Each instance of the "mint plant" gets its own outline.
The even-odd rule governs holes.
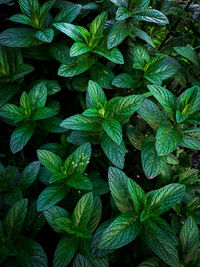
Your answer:
[[[199,72],[200,56],[200,0],[177,1],[173,0],[154,1],[146,0],[103,0],[99,1],[27,0],[0,0],[0,212],[0,267],[43,267],[47,266],[60,267],[107,267],[111,266],[158,267],[199,267],[200,255],[199,245],[200,203],[199,169],[200,165],[200,77]]]
[[[34,86],[28,94],[24,91],[20,98],[20,106],[12,104],[6,104],[0,108],[0,115],[5,118],[13,121],[17,126],[11,136],[10,143],[10,148],[13,153],[19,152],[27,143],[30,139],[34,132],[37,125],[37,121],[47,119],[54,116],[58,113],[58,109],[55,107],[45,107],[47,99],[47,88],[42,84]]]
[[[108,49],[105,40],[106,36],[104,33],[104,28],[107,20],[107,16],[108,16],[107,12],[103,12],[94,19],[91,24],[89,31],[83,27],[67,23],[54,23],[54,27],[62,32],[74,40],[75,42],[70,49],[70,57],[76,57],[75,63],[69,64],[61,64],[61,65],[58,71],[58,75],[66,77],[72,77],[76,75],[80,74],[86,71],[94,65],[97,61],[99,56],[102,56],[113,62],[117,64],[124,64],[123,56],[120,51],[116,48]]]
[[[115,165],[121,168],[124,166],[125,146],[123,141],[122,130],[122,125],[123,121],[129,118],[139,107],[142,103],[143,97],[139,95],[133,95],[125,97],[116,97],[108,101],[107,100],[105,94],[100,86],[96,83],[92,81],[89,81],[86,99],[86,103],[87,109],[81,114],[75,115],[68,118],[64,120],[61,124],[62,127],[73,130],[84,131],[94,134],[98,135],[100,144],[104,152],[110,161]]]

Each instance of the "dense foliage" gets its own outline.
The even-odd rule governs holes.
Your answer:
[[[200,1],[160,0],[106,0],[94,1],[76,0],[72,2],[61,0],[40,1],[36,0],[0,0],[0,117],[1,123],[0,148],[0,267],[63,267],[67,266],[80,267],[134,266],[143,267],[200,267],[200,197],[199,173],[200,161],[200,79]]]

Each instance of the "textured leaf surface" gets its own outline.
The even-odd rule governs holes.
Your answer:
[[[78,245],[78,240],[72,236],[68,235],[63,237],[62,237],[58,244],[54,255],[53,264],[54,267],[64,267],[68,265],[71,261],[77,249]]]
[[[173,150],[177,148],[177,147],[181,142],[182,138],[182,134],[181,134],[179,129],[174,128],[172,124],[169,121],[165,121],[161,123],[156,135],[156,150],[159,156],[162,156],[170,154]]]
[[[118,145],[113,141],[106,135],[104,135],[101,137],[101,141],[100,143],[103,150],[105,154],[108,158],[113,164],[114,165],[119,168],[123,168],[124,166],[126,150],[126,148],[123,140],[120,145]]]
[[[35,33],[37,32],[33,29],[25,28],[11,28],[4,31],[0,34],[0,44],[11,47],[27,47],[34,46],[38,45],[42,43],[41,41],[35,38]]]
[[[143,170],[146,176],[151,179],[155,177],[161,173],[164,163],[164,158],[159,156],[158,155],[156,151],[155,144],[155,137],[153,136],[147,136],[149,137],[145,138],[143,145],[142,144],[141,158]]]
[[[116,120],[112,118],[107,118],[102,121],[102,126],[105,131],[108,135],[116,144],[120,145],[122,141],[122,127],[120,123]]]
[[[131,198],[129,194],[128,187],[128,178],[125,173],[120,170],[119,169],[114,167],[110,167],[108,171],[108,180],[111,193],[112,196],[116,205],[121,212],[126,212],[131,210],[132,209],[131,204]]]
[[[20,241],[21,241],[17,246],[18,253],[17,256],[17,261],[20,266],[25,267],[47,267],[48,265],[48,261],[47,256],[45,252],[41,246],[35,241],[31,239],[22,238]]]
[[[14,204],[9,210],[4,220],[4,227],[7,234],[13,235],[18,234],[21,232],[25,218],[27,213],[27,209],[28,201],[27,199],[22,199]]]
[[[84,227],[86,228],[88,223],[90,220],[91,216],[93,212],[94,207],[94,203],[93,192],[85,194],[82,198],[81,198],[77,204],[75,210],[74,208],[73,216],[73,220],[76,226]]]
[[[12,153],[16,153],[23,149],[24,147],[28,142],[33,134],[35,129],[34,125],[29,124],[25,124],[25,125],[20,126],[16,128],[13,132],[11,136],[10,143],[10,148],[12,152]]]
[[[87,95],[86,101],[87,103],[87,107],[89,108],[93,108],[100,109],[104,107],[107,101],[106,98],[105,94],[103,90],[97,83],[90,80],[88,84]]]
[[[37,210],[39,211],[43,211],[48,209],[55,205],[59,202],[67,195],[68,191],[68,189],[63,185],[59,186],[50,186],[44,189],[42,192],[39,196],[37,202]]]
[[[119,216],[118,216],[104,232],[101,240],[99,246],[99,248],[105,249],[107,248],[112,249],[116,249],[121,247],[129,243],[134,240],[137,236],[139,232],[140,227],[139,226],[136,222],[137,216],[133,213],[125,213]]]
[[[37,153],[39,160],[51,173],[55,174],[61,172],[62,161],[61,161],[60,157],[50,151],[44,150],[38,150]]]
[[[148,88],[152,94],[158,101],[161,104],[168,115],[170,119],[174,121],[175,119],[176,101],[172,93],[168,90],[163,87],[159,86],[152,85],[148,85]]]
[[[161,214],[165,212],[175,205],[179,200],[181,200],[185,193],[185,186],[177,183],[173,183],[168,185],[167,185],[159,189],[151,191],[147,196],[147,200],[148,206],[150,206],[154,209],[156,209],[158,214]]]

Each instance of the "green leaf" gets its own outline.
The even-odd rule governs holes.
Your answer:
[[[181,143],[182,137],[182,135],[179,129],[175,128],[169,121],[163,121],[157,131],[156,138],[156,150],[158,154],[158,156],[162,156],[170,154],[173,150],[177,148],[177,146]]]
[[[122,141],[122,127],[120,123],[116,120],[112,118],[107,118],[103,120],[101,125],[102,125],[103,128],[107,134],[116,144],[120,145]]]
[[[0,106],[2,106],[4,104],[10,99],[19,91],[20,87],[20,86],[15,85],[17,84],[11,85],[13,84],[7,84],[1,83],[0,86]],[[0,117],[1,115],[1,108],[0,110]],[[16,118],[16,116],[13,117]]]
[[[56,174],[61,172],[62,161],[59,156],[49,151],[45,150],[37,150],[37,155],[39,159],[40,162],[44,165],[47,170],[53,174]]]
[[[108,49],[110,49],[118,45],[128,36],[131,31],[131,29],[129,23],[126,23],[126,21],[117,21],[112,27],[108,36],[107,45]]]
[[[21,121],[25,119],[26,117],[22,108],[12,104],[6,104],[0,108],[0,116],[1,116],[8,119],[12,120],[16,123]]]
[[[71,24],[69,23],[62,22],[58,23],[54,23],[53,25],[54,27],[62,32],[74,40],[74,41],[79,42],[83,42],[87,41],[90,36],[89,32],[84,28],[83,27]]]
[[[169,22],[167,18],[164,14],[157,10],[153,9],[143,9],[145,10],[141,10],[134,12],[133,18],[137,20],[143,21],[156,23],[162,25],[168,24]]]
[[[181,142],[181,146],[185,146],[184,147],[196,150],[200,150],[200,129],[196,127],[191,127],[193,128],[187,128],[189,129],[185,130],[183,134],[183,138]]]
[[[81,9],[81,5],[76,4],[74,5],[70,5],[65,8],[60,10],[60,11],[54,19],[55,22],[60,22],[64,21],[70,23],[72,23],[79,14]]]
[[[78,173],[75,173],[71,175],[67,178],[66,183],[67,186],[72,187],[76,189],[85,190],[92,190],[93,186],[92,187],[92,183],[89,178],[82,174]]]
[[[133,201],[135,208],[137,212],[142,210],[146,203],[146,196],[143,190],[136,182],[129,178],[128,179],[128,190],[131,197]]]
[[[159,258],[151,257],[153,258],[150,258],[144,261],[137,266],[140,267],[162,267],[160,266],[164,267],[160,264],[162,264],[161,260],[157,259]]]
[[[8,19],[11,21],[18,23],[24,24],[30,26],[32,26],[32,22],[30,18],[24,15],[20,14],[16,14],[12,16]]]
[[[105,11],[103,12],[96,17],[92,22],[90,26],[90,32],[93,36],[97,37],[101,37],[103,34],[104,29],[106,21],[107,21],[108,17],[108,13],[109,12]]]
[[[97,57],[94,56],[89,54],[90,55],[87,54],[83,55],[79,56],[81,57],[76,58],[76,62],[71,64],[61,64],[58,70],[58,74],[59,76],[68,77],[72,77],[80,74],[86,71],[92,67],[97,61]]]
[[[94,132],[99,132],[101,129],[100,120],[99,118],[89,117],[85,116],[81,114],[77,114],[77,115],[72,116],[64,120],[60,125],[61,127],[73,130],[89,131]]]
[[[196,51],[190,46],[189,45],[185,46],[178,46],[173,48],[176,52],[177,53],[190,61],[197,67],[199,67],[198,53],[197,55]]]
[[[75,42],[72,46],[70,50],[70,56],[73,57],[81,55],[87,53],[91,51],[90,47],[86,44],[82,42]]]
[[[112,70],[108,67],[100,63],[96,63],[90,70],[90,74],[92,79],[93,80],[99,84],[102,88],[111,89],[112,89],[112,81],[115,76]]]
[[[179,174],[179,183],[187,185],[191,185],[191,183],[198,179],[198,169],[189,169],[183,172],[184,173]]]
[[[126,7],[120,7],[117,9],[116,16],[116,20],[120,20],[118,21],[124,20],[128,18],[132,15],[132,11],[131,13]]]
[[[176,101],[172,93],[168,90],[163,87],[154,85],[149,85],[147,86],[149,90],[152,94],[158,101],[163,107],[170,119],[174,121],[175,119]]]
[[[73,214],[72,219],[76,226],[81,226],[79,227],[87,228],[87,226],[89,222],[93,212],[94,208],[94,200],[93,193],[91,192],[82,196],[80,200],[78,202],[73,212]]]
[[[23,225],[27,212],[28,200],[26,199],[22,199],[14,204],[9,210],[5,217],[4,222],[4,226],[5,230],[8,235],[16,235],[20,233],[22,229]]]
[[[126,129],[126,133],[128,137],[128,138],[131,143],[136,149],[140,150],[142,149],[142,145],[144,141],[144,137],[145,138],[143,133],[141,133],[139,129],[135,128],[133,128],[130,124],[129,127],[128,125]]]
[[[53,40],[54,36],[54,30],[52,29],[43,29],[45,30],[40,30],[36,32],[36,35],[35,35],[37,39],[43,42],[48,43],[49,43]]]
[[[155,45],[151,38],[147,33],[136,27],[133,27],[132,31],[131,32],[132,34],[145,41],[150,45],[155,48]]]
[[[105,108],[105,117],[112,117],[117,120],[117,121],[122,122],[129,117],[137,110],[139,109],[139,108],[142,104],[144,100],[144,98],[140,95],[129,95],[131,96],[121,97],[116,97],[107,102]]]
[[[37,202],[37,211],[43,211],[48,209],[55,205],[63,199],[64,199],[68,192],[68,188],[64,185],[59,185],[55,186],[50,186],[44,189],[39,196]]]
[[[158,130],[157,129],[163,120],[166,120],[167,118],[164,113],[160,111],[159,107],[152,101],[147,99],[145,99],[142,104],[137,111],[137,113],[151,126],[154,130]]]
[[[143,70],[146,64],[150,61],[150,57],[146,48],[143,46],[139,44],[135,44],[133,50],[133,68],[141,70]]]
[[[31,103],[29,97],[25,91],[24,91],[21,96],[20,99],[20,106],[23,108],[26,115],[26,116],[30,116],[31,112]]]
[[[45,83],[43,82],[39,82],[41,83],[38,83],[30,90],[29,95],[28,93],[30,99],[31,105],[32,106],[36,109],[40,108],[45,107],[47,99],[47,87]]]
[[[90,159],[91,155],[91,144],[89,143],[84,143],[79,147],[68,157],[64,163],[64,167],[68,176],[68,174],[79,173],[83,173],[86,169]]]
[[[91,232],[95,232],[94,231],[96,228],[101,218],[102,210],[102,205],[101,198],[97,196],[95,197],[94,198],[94,206],[92,215],[91,215],[89,223],[88,223],[87,227]],[[93,192],[94,194],[94,191]]]
[[[64,209],[58,206],[54,206],[50,208],[49,209],[44,211],[43,213],[45,218],[50,226],[53,230],[59,233],[63,233],[64,231],[60,228],[56,222],[56,219],[62,217],[68,217],[69,215],[69,213]]]
[[[138,81],[137,77],[133,76],[135,75],[126,74],[128,73],[124,73],[120,74],[116,76],[115,77],[112,82],[113,85],[119,88],[133,89],[137,88],[140,83]]]
[[[35,129],[35,125],[33,124],[26,123],[21,126],[17,127],[13,132],[11,136],[10,143],[10,148],[13,154],[18,152],[24,148],[24,147],[28,142],[33,134]]]
[[[74,58],[71,58],[70,55],[70,48],[66,45],[68,44],[62,43],[55,43],[51,44],[48,50],[51,56],[52,57],[61,63],[66,64],[70,64],[74,63]]]
[[[196,224],[194,219],[190,216],[189,216],[186,221],[185,221],[180,233],[180,239],[184,256],[184,262],[187,264],[193,260],[199,248],[199,244],[198,246],[199,240],[199,230],[197,224]]]
[[[185,193],[185,186],[177,183],[173,183],[168,185],[167,185],[159,189],[151,191],[147,196],[147,206],[159,215],[164,213],[170,209],[172,207],[180,200],[181,200]]]
[[[124,59],[122,54],[117,48],[113,48],[109,50],[107,48],[104,44],[103,46],[96,47],[93,51],[95,53],[104,57],[113,62],[117,64],[124,64]]]
[[[189,115],[190,115],[198,111],[200,107],[200,88],[199,86],[195,86],[193,87],[188,89],[183,93],[181,94],[177,100],[177,107],[176,118],[178,123],[180,123],[187,119]]]
[[[23,77],[33,71],[34,71],[34,67],[28,64],[20,64],[20,65],[16,67],[15,71],[13,72],[11,77],[11,81],[14,81],[19,79]]]
[[[26,47],[35,46],[41,44],[42,42],[35,38],[35,36],[36,30],[29,28],[9,28],[11,29],[4,30],[0,35],[0,44],[10,47]]]
[[[167,238],[157,232],[156,232],[151,228],[149,227],[145,229],[145,239],[148,246],[160,259],[170,266],[178,266],[179,262],[177,249],[173,243],[165,239]]]
[[[53,267],[65,267],[70,263],[76,252],[78,245],[78,239],[73,236],[69,235],[65,235],[67,236],[62,237],[57,246],[54,256],[53,263]]]
[[[18,0],[19,5],[21,10],[22,10],[23,14],[28,15],[26,16],[31,17],[32,15],[32,13],[36,13],[37,14],[39,10],[39,4],[38,0]]]
[[[128,212],[121,215],[116,218],[103,233],[103,235],[99,245],[99,248],[103,249],[107,249],[107,248],[111,249],[115,249],[120,248],[128,244],[134,240],[137,236],[139,234],[140,228],[139,224],[136,222],[137,218],[136,214],[132,212]]]
[[[165,220],[158,216],[153,216],[145,222],[148,227],[150,227],[152,231],[153,231],[155,235],[157,234],[162,236],[168,241],[175,245],[178,245],[177,239],[169,225]]]
[[[91,108],[100,109],[104,107],[107,101],[106,98],[105,94],[101,87],[100,88],[99,84],[91,80],[90,80],[88,84],[87,94],[86,99],[86,104],[88,108]]]
[[[151,82],[151,83],[161,85],[163,81],[171,77],[178,71],[178,67],[173,61],[173,59],[169,58],[166,59],[166,56],[159,56],[152,58],[148,65],[146,66],[145,73],[145,79]]]
[[[38,174],[40,169],[40,165],[39,161],[34,161],[27,165],[27,166],[20,175],[18,180],[17,185],[24,190],[25,190],[32,185],[32,184],[35,180]]]
[[[47,119],[52,117],[58,113],[58,112],[59,111],[54,108],[47,107],[44,107],[37,109],[33,115],[32,118],[33,121]]]
[[[48,265],[48,261],[47,256],[42,247],[35,241],[34,240],[22,237],[21,237],[19,241],[17,243],[17,252],[18,250],[17,256],[17,260],[18,264],[22,267],[47,267]]]
[[[92,267],[92,266],[88,260],[82,255],[78,253],[78,255],[77,253],[73,261],[72,267],[82,267],[80,266],[87,267]]]
[[[109,167],[108,172],[108,180],[111,193],[112,197],[114,200],[115,204],[122,213],[130,211],[132,209],[131,202],[131,198],[128,189],[128,178],[125,173],[120,170],[117,168],[113,167]]]
[[[141,158],[143,170],[146,176],[150,179],[154,178],[155,177],[160,174],[163,168],[165,161],[166,160],[162,157],[158,156],[156,151],[155,144],[155,137],[151,135],[147,137],[146,137],[142,146]]]
[[[123,140],[120,145],[118,145],[113,141],[105,134],[105,135],[103,134],[100,139],[100,144],[104,152],[107,157],[116,167],[121,168],[123,169],[125,160],[126,148]]]
[[[118,7],[122,6],[123,7],[127,7],[128,9],[128,1],[126,0],[109,0],[112,2]]]

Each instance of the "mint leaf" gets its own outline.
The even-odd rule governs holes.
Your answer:
[[[169,121],[163,121],[157,131],[156,138],[156,150],[158,154],[158,156],[162,156],[170,154],[173,150],[177,148],[177,146],[181,143],[182,137],[182,135],[179,129],[175,128]]]
[[[56,186],[50,186],[44,189],[39,196],[37,202],[37,211],[43,211],[48,209],[55,205],[63,199],[64,199],[68,192],[68,188],[66,186],[62,185],[58,185]]]
[[[54,256],[53,263],[53,267],[61,266],[64,267],[68,265],[71,262],[72,258],[73,258],[78,246],[78,239],[70,235],[65,235],[67,236],[62,237],[57,246]]]
[[[5,217],[4,221],[4,225],[5,231],[8,235],[16,235],[20,233],[22,229],[23,225],[27,212],[28,200],[26,199],[22,199],[14,204],[9,210]]]
[[[50,171],[52,174],[56,174],[61,172],[62,161],[59,156],[58,156],[50,151],[44,150],[37,150],[37,154],[40,162],[44,165],[46,169]]]
[[[107,134],[116,144],[120,145],[122,141],[122,127],[120,123],[116,120],[112,118],[107,118],[103,120],[101,124],[103,128]]]
[[[143,170],[146,176],[150,179],[154,178],[155,177],[161,173],[165,162],[164,158],[160,156],[158,156],[155,145],[155,141],[156,141],[154,136],[149,136],[147,137],[146,137],[142,146],[141,157],[142,164]]]
[[[116,249],[128,244],[129,243],[135,239],[139,233],[140,229],[140,225],[136,222],[137,218],[136,214],[132,212],[128,212],[121,215],[116,218],[103,233],[103,235],[99,245],[99,248],[104,249],[108,249],[106,248],[112,249]]]
[[[158,214],[159,215],[164,213],[172,207],[180,200],[181,200],[185,193],[185,186],[177,183],[173,183],[168,185],[167,185],[159,189],[151,191],[147,196],[147,206],[148,206],[155,211],[156,209],[156,214]]]

